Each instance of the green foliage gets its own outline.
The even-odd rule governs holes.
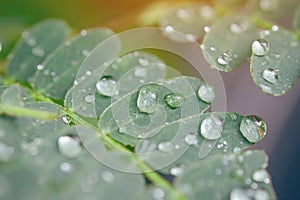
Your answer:
[[[268,161],[263,151],[243,151],[248,147],[262,139],[266,133],[265,123],[258,116],[243,116],[235,113],[207,112],[215,96],[214,89],[207,83],[197,78],[183,76],[166,78],[166,67],[163,61],[154,55],[142,52],[132,52],[119,57],[120,45],[116,39],[99,53],[95,47],[113,34],[110,30],[102,29],[83,30],[80,35],[65,43],[69,26],[58,20],[51,20],[40,23],[25,33],[25,38],[19,42],[13,53],[15,57],[9,62],[5,85],[0,88],[0,171],[1,199],[93,199],[209,199],[213,198],[226,199],[259,198],[272,199],[276,198],[269,175],[265,170]],[[209,49],[204,49],[204,53],[211,64],[222,71],[229,71],[241,65],[250,54],[249,46],[256,36],[257,28],[251,28],[242,33],[248,36],[245,40],[241,35],[229,32],[226,27],[232,23],[233,17],[218,20],[204,40],[204,46],[216,45],[216,53],[223,53],[229,50],[233,57],[226,69],[216,64],[217,55],[208,53]],[[116,163],[125,169],[134,171],[138,174],[125,173],[112,168]],[[271,44],[270,50],[272,54],[273,36],[282,32],[278,31],[265,37]],[[234,18],[235,30],[244,26]],[[43,56],[40,51],[32,52],[36,45],[43,48]],[[95,154],[89,149],[90,145],[101,151]],[[221,40],[218,33],[224,29],[223,34],[226,40]],[[27,42],[32,36],[37,43]],[[21,84],[9,84],[13,79]],[[87,66],[88,70],[79,69],[82,65]],[[167,180],[161,174],[171,177]]]

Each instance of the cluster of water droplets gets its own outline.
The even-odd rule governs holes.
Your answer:
[[[266,134],[267,129],[266,126],[265,122],[259,117],[254,115],[250,115],[243,118],[240,125],[240,130],[243,135],[249,142],[254,143],[255,143],[261,140]]]
[[[39,57],[43,57],[45,55],[45,51],[43,47],[38,45],[37,42],[36,38],[32,36],[29,32],[25,31],[22,33],[22,37],[24,40],[25,44],[32,48],[31,51],[31,53],[35,56]]]

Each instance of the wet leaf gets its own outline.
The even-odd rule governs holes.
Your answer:
[[[300,45],[298,40],[296,36],[292,33],[281,28],[274,26],[273,28],[274,30],[269,32],[263,39],[269,46],[265,52],[261,46],[261,40],[253,44],[253,50],[251,58],[251,67],[250,69],[252,77],[256,85],[265,93],[276,96],[284,95],[286,93],[291,89],[300,75]],[[264,53],[261,55],[256,53],[260,49],[262,49]]]
[[[229,16],[216,20],[211,27],[209,32],[205,35],[202,45],[203,51],[204,56],[207,62],[211,64],[212,68],[216,68],[217,70],[226,72],[231,71],[235,69],[244,63],[251,54],[251,45],[254,40],[258,37],[258,32],[256,28],[252,25],[248,18],[240,16]]]
[[[42,22],[34,26],[28,30],[22,33],[22,39],[18,43],[13,51],[13,56],[8,65],[8,75],[17,81],[24,82],[28,82],[32,77],[34,73],[37,69],[37,65],[41,64],[49,54],[50,54],[60,45],[64,42],[69,33],[69,28],[67,24],[63,21],[55,19],[51,19]]]
[[[260,198],[269,199],[277,199],[273,189],[270,177],[265,169],[267,166],[267,158],[264,152],[260,151],[246,151],[238,155],[233,154],[221,155],[217,155],[210,158],[201,163],[199,163],[189,167],[187,171],[175,180],[175,186],[187,196],[189,200],[194,200],[199,199],[200,196],[205,199],[209,199],[213,197],[217,199],[256,199]]]

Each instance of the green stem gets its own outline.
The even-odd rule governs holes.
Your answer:
[[[5,104],[0,104],[0,115],[3,114],[9,115],[12,116],[24,117],[28,117],[37,118],[45,120],[53,120],[57,118],[58,117],[57,113],[47,112],[48,111],[35,110],[27,108],[21,107],[12,106]]]
[[[95,130],[99,133],[100,139],[106,144],[108,148],[117,149],[127,153],[136,163],[137,165],[144,174],[150,180],[156,185],[167,190],[172,192],[174,199],[180,200],[184,200],[186,199],[183,194],[182,194],[177,190],[165,179],[157,173],[150,167],[145,163],[138,158],[135,154],[130,151],[124,146],[116,141],[112,138],[102,132],[99,128],[92,124],[86,121],[81,117],[68,109],[56,103],[49,98],[48,98],[41,94],[36,92],[31,89],[31,91],[36,99],[37,99],[44,102],[48,102],[54,104],[58,106],[72,119],[75,124],[83,125],[91,128]]]

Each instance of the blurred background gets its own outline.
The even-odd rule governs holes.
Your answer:
[[[281,97],[273,97],[262,93],[258,87],[253,83],[249,70],[249,63],[248,63],[233,72],[226,73],[222,73],[227,95],[227,110],[247,115],[254,114],[261,116],[266,122],[268,126],[268,134],[264,139],[253,147],[256,149],[265,149],[270,157],[270,161],[269,170],[272,175],[275,188],[279,199],[300,199],[300,192],[298,182],[300,179],[300,171],[299,173],[300,161],[297,156],[300,155],[300,125],[298,124],[300,120],[300,80],[289,93]],[[110,28],[117,32],[136,27],[148,25],[155,25],[155,19],[161,13],[168,9],[168,5],[180,2],[179,0],[162,1],[152,0],[128,0],[124,1],[114,0],[53,0],[49,1],[31,0],[0,0],[0,66],[5,66],[5,58],[10,51],[24,29],[37,22],[45,18],[54,17],[65,19],[74,29],[78,31],[83,28],[102,26]],[[178,65],[174,67],[185,74],[192,75],[197,72],[183,62],[179,62],[175,59],[174,63]],[[146,15],[148,22],[141,21],[141,17],[145,11],[158,4],[160,2],[159,12],[154,12]],[[291,18],[286,12],[286,16],[281,18],[277,23],[288,28],[291,23]],[[226,2],[233,2],[234,0],[226,0]],[[235,0],[241,2],[246,0]]]

